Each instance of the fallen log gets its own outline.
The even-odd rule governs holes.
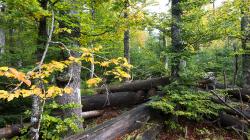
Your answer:
[[[170,83],[170,81],[168,77],[161,77],[159,78],[154,78],[146,80],[137,80],[130,83],[126,83],[119,85],[113,85],[105,87],[97,88],[96,91],[98,93],[106,93],[108,89],[108,92],[119,92],[130,91],[147,90],[154,88],[157,88],[158,86],[162,86],[166,85]]]
[[[103,115],[104,111],[105,110],[95,110],[93,111],[82,112],[81,114],[81,117],[85,119],[97,117]]]
[[[119,92],[107,94],[98,94],[91,96],[86,96],[82,97],[82,110],[84,111],[93,110],[97,110],[102,109],[106,107],[110,107],[117,106],[115,107],[125,106],[129,106],[144,102],[146,100],[147,96],[147,92],[141,90],[137,92]]]
[[[125,134],[131,132],[136,129],[138,129],[142,125],[144,124],[140,122],[146,122],[149,120],[150,116],[150,111],[149,107],[146,106],[146,103],[140,105],[133,109],[125,113],[120,116],[108,121],[104,122],[104,123],[97,126],[96,127],[86,131],[86,132],[81,133],[65,138],[65,140],[112,140]]]
[[[239,88],[235,89],[228,89],[227,92],[228,94],[237,99],[241,99],[240,100],[242,99],[242,101],[249,102],[250,100],[250,91],[248,90],[243,89]]]
[[[0,139],[8,139],[21,134],[21,130],[23,127],[23,125],[19,124],[15,124],[13,125],[9,125],[4,128],[0,128]],[[93,110],[95,111],[91,111],[83,112],[81,113],[81,117],[85,119],[101,116],[104,112],[104,110]],[[25,126],[30,126],[30,124],[28,123],[26,123]]]
[[[0,139],[9,138],[16,136],[20,134],[20,131],[22,127],[22,125],[16,124],[15,125],[11,125],[7,126],[4,128],[0,128]]]
[[[238,118],[224,113],[221,113],[219,117],[219,125],[229,129],[232,129],[236,131],[242,135],[244,140],[248,140],[247,134],[248,130],[248,126],[247,123],[246,123]]]

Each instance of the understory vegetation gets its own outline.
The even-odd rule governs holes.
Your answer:
[[[204,139],[248,139],[250,135],[248,130],[250,119],[249,99],[250,95],[250,24],[250,0],[170,0],[162,5],[162,1],[154,0],[0,0],[0,139],[31,139],[35,140],[44,139],[108,139]],[[161,6],[165,7],[163,11],[159,11]]]

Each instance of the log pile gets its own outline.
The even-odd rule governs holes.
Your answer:
[[[103,109],[107,107],[125,107],[137,105],[136,107],[115,118],[114,118],[84,132],[65,138],[67,140],[73,139],[76,140],[90,140],[109,139],[111,140],[133,131],[140,127],[149,120],[152,115],[152,111],[146,104],[151,100],[148,98],[157,94],[158,94],[157,89],[160,86],[164,86],[170,83],[169,77],[162,77],[160,78],[155,78],[147,80],[142,80],[129,83],[125,83],[120,85],[109,86],[96,89],[97,93],[101,93],[90,96],[82,96],[82,111],[83,109],[82,117],[87,118],[98,117],[104,113]],[[222,104],[228,107],[224,112],[225,113],[220,113],[219,120],[219,124],[224,127],[237,129],[246,132],[249,124],[243,117],[250,118],[250,110],[242,110],[242,108],[231,108],[227,106],[228,101],[226,101],[215,96],[212,100],[217,103]],[[20,126],[14,126],[8,127],[0,129],[0,138],[9,138],[16,135],[20,134]],[[243,102],[249,100],[248,95],[250,92],[240,89],[228,89],[228,93],[233,97],[239,99]],[[162,127],[156,127],[148,130],[153,135],[144,134],[142,139],[154,139],[158,131]],[[202,87],[207,90],[212,88],[210,87]],[[217,87],[223,88],[220,83],[219,86],[214,86]]]
[[[99,88],[96,89],[97,94],[98,93],[115,92],[121,92],[134,91],[145,90],[147,91],[153,88],[157,88],[158,86],[162,86],[170,84],[170,82],[169,77],[161,77],[159,78],[154,78],[146,80],[137,80],[133,82],[129,83],[125,83],[120,85],[115,85]]]

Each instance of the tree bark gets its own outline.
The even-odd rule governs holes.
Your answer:
[[[91,1],[91,17],[94,22],[95,20],[95,1]],[[91,67],[90,71],[91,69],[90,74],[90,78],[93,78],[94,77],[95,69],[95,64],[93,63],[91,63]],[[91,40],[90,45],[90,46],[93,50],[94,46],[94,40]],[[91,60],[92,58],[94,62],[94,55],[95,54],[91,53]],[[93,24],[91,28],[92,28],[93,31],[95,28]]]
[[[250,47],[249,41],[250,39],[250,30],[249,28],[250,16],[248,15],[249,11],[249,7],[246,6],[247,0],[242,0],[242,6],[241,11],[243,15],[241,19],[241,30],[242,36],[241,40],[242,44],[242,49],[246,52],[242,56],[243,61],[242,59],[243,66],[242,64],[243,76],[243,88],[248,89],[250,89],[250,53],[249,55]]]
[[[5,34],[4,30],[0,28],[0,59],[1,57],[2,56],[4,52],[5,40]]]
[[[100,116],[104,113],[104,110],[94,110],[92,111],[82,112],[81,115],[81,117],[85,119],[92,118]]]
[[[97,94],[92,96],[88,96],[82,97],[82,101],[83,107],[82,106],[83,111],[93,110],[97,110],[102,109],[106,107],[114,107],[114,106],[118,107],[125,106],[129,106],[144,102],[146,100],[147,94],[147,93],[143,91],[139,91],[137,92],[123,92],[111,93],[107,95],[105,94]]]
[[[145,104],[140,105],[133,109],[111,120],[105,122],[85,132],[65,138],[65,140],[91,140],[112,140],[123,135],[133,131],[136,129],[137,129],[142,126],[143,123],[148,121],[150,117],[150,111],[149,107]]]
[[[79,62],[80,63],[75,63],[71,64],[68,68],[63,74],[66,72],[70,79],[65,82],[63,82],[57,81],[57,85],[60,87],[64,87],[66,86],[71,88],[73,93],[69,94],[64,94],[61,96],[56,97],[56,102],[62,105],[69,104],[73,104],[79,106],[79,107],[64,110],[63,113],[63,118],[74,116],[75,116],[79,119],[74,120],[79,129],[82,129],[83,127],[81,119],[82,108],[81,105],[81,91],[80,87],[81,83],[81,77],[80,79],[81,73],[81,63]],[[65,44],[69,44],[71,45],[73,44],[75,48],[79,47],[79,42],[74,38],[79,38],[80,34],[78,32],[66,33],[68,32],[64,32],[59,34],[59,37],[64,39],[67,40],[71,40],[71,42],[65,42]],[[60,28],[68,28],[73,30],[80,30],[79,27],[71,27],[63,21],[59,21],[59,24]],[[74,14],[77,12],[73,10],[67,11],[62,11],[61,14],[66,16],[67,15],[71,16],[70,15],[69,13]],[[80,52],[72,51],[70,53],[72,57],[78,58],[81,55]],[[77,24],[79,24],[78,23],[77,19],[74,19],[70,17],[70,22]],[[69,131],[68,131],[66,135],[69,135],[75,132]],[[75,29],[71,29],[73,28],[75,28]]]
[[[63,113],[64,113],[64,117],[66,117],[75,116],[80,117],[82,112],[81,105],[81,96],[80,85],[81,81],[80,77],[81,69],[81,64],[75,63],[74,63],[70,66],[69,67],[68,72],[71,76],[71,80],[69,82],[68,87],[72,88],[73,90],[71,94],[63,94],[62,96],[58,96],[56,99],[56,101],[60,104],[75,104],[81,106],[79,107],[70,109],[66,109]],[[82,123],[80,120],[76,120],[76,122],[75,122],[78,126],[79,129],[81,129],[83,128]]]
[[[124,56],[127,60],[130,65],[130,34],[129,25],[127,25],[127,28],[124,32],[124,41],[123,39],[124,43]],[[124,14],[124,18],[127,19],[128,19],[128,14],[129,16],[128,12],[129,2],[130,1],[126,0],[124,4],[126,12],[125,10]]]
[[[34,140],[38,140],[39,138],[40,120],[41,122],[40,118],[42,111],[41,113],[42,107],[41,109],[42,103],[41,98],[33,94],[32,99],[32,111],[31,118],[30,123],[31,121],[30,134],[30,138]],[[48,35],[47,30],[47,21],[46,17],[42,17],[39,21],[38,30],[38,37],[37,41],[38,47],[36,51],[37,62],[38,60],[39,62],[42,58],[43,53],[45,49],[44,47],[45,47],[47,40]],[[40,1],[40,5],[45,11],[47,8],[48,0],[44,0]],[[38,82],[40,81],[37,81],[38,87],[41,87],[41,83]]]
[[[181,27],[180,29],[181,18],[182,12],[180,6],[180,0],[172,0],[172,10],[171,8],[172,20],[171,34],[172,42],[172,51],[175,53],[181,53],[183,50],[183,46],[181,34]],[[179,70],[181,59],[178,55],[174,57],[172,63],[172,68],[171,73],[173,78],[175,78],[179,77]]]
[[[162,86],[166,85],[170,83],[170,81],[168,77],[162,77],[158,78],[154,78],[146,80],[140,80],[134,81],[130,83],[126,83],[119,85],[113,85],[106,87],[108,88],[108,92],[118,92],[133,91],[144,90],[148,90],[152,88],[157,88],[158,86]],[[95,90],[99,93],[107,93],[106,88],[99,88]]]
[[[6,139],[19,135],[20,133],[20,131],[22,127],[22,125],[17,124],[15,125],[11,125],[4,128],[0,128],[0,139],[5,139],[8,138]]]
[[[5,39],[5,33],[3,29],[1,27],[0,30],[0,59],[3,53],[4,53]],[[4,6],[1,2],[0,4],[0,13],[3,12],[4,12]]]
[[[246,123],[240,120],[240,119],[230,115],[223,113],[221,113],[219,117],[219,124],[224,127],[227,128],[229,128],[237,130],[239,132],[241,132],[244,140],[248,140],[246,133],[248,132],[248,127]]]
[[[38,61],[39,60],[41,59],[45,48],[43,47],[47,44],[46,43],[48,37],[47,26],[47,19],[46,17],[42,17],[38,22],[38,41],[37,39],[38,46],[36,52],[36,56]],[[47,10],[48,0],[41,0],[40,2],[40,6],[45,10]]]
[[[244,89],[231,89],[227,90],[227,93],[231,96],[237,99],[241,100],[242,98],[242,101],[247,102],[249,102],[250,100],[249,96],[250,98],[250,90],[247,90],[243,88]]]

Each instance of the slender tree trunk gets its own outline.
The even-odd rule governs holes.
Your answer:
[[[47,26],[47,19],[46,17],[42,17],[39,21],[38,34],[38,38],[37,43],[38,41],[38,47],[36,51],[37,60],[40,60],[43,54],[45,48],[43,47],[45,46],[48,35]],[[41,7],[45,10],[47,9],[48,0],[41,0],[40,3]]]
[[[238,54],[235,54],[234,57],[234,68],[233,83],[234,88],[236,86],[236,82],[238,77],[238,71],[239,67],[238,69],[239,65],[238,67],[238,61],[239,57]],[[237,51],[237,47],[235,42],[233,42],[233,45],[234,53],[238,52]]]
[[[177,53],[181,53],[183,51],[183,47],[181,35],[181,30],[180,26],[181,20],[181,16],[182,12],[180,6],[180,0],[172,0],[172,12],[171,10],[172,18],[171,36],[172,40],[172,51],[177,54]],[[181,60],[180,57],[177,56],[173,59],[172,64],[172,77],[177,78],[175,77],[179,77],[179,73],[178,75]]]
[[[41,113],[42,107],[41,109],[42,103],[41,98],[33,94],[32,101],[32,112],[31,117],[30,138],[33,140],[38,140],[39,138],[39,131],[41,118],[40,118],[42,111]],[[42,55],[44,51],[48,34],[47,31],[47,21],[46,17],[42,17],[39,22],[38,31],[38,37],[37,41],[38,47],[36,51],[37,62],[38,61],[40,61],[42,57]],[[40,3],[41,7],[46,10],[47,8],[48,1],[46,0],[41,0]],[[41,86],[38,80],[36,83],[38,87],[42,87]]]
[[[124,32],[124,56],[127,60],[129,64],[130,62],[130,34],[129,25],[127,25],[128,30],[127,28]],[[126,11],[124,13],[124,18],[127,19],[128,19],[128,10],[127,12],[129,5],[129,1],[127,0],[125,2],[125,7]]]
[[[4,53],[5,39],[5,34],[4,30],[0,28],[0,59],[1,57]]]
[[[250,16],[248,15],[249,11],[249,7],[246,7],[245,5],[247,2],[247,0],[242,0],[242,7],[241,11],[243,15],[243,17],[241,19],[241,24],[242,40],[241,38],[242,46],[243,50],[244,48],[245,53],[242,57],[243,61],[243,80],[243,88],[250,90],[250,53],[249,55],[250,47],[249,41],[250,39],[250,30],[249,28]]]
[[[4,54],[5,40],[6,40],[5,37],[5,33],[3,29],[1,27],[0,30],[0,57],[1,59],[3,52]],[[3,12],[4,12],[4,4],[3,6],[0,2],[0,13]]]
[[[33,140],[38,140],[39,138],[39,127],[40,115],[41,111],[40,113],[41,107],[40,109],[41,105],[41,100],[38,96],[34,95],[32,97],[32,113],[30,123],[31,121],[30,134],[30,138]]]
[[[93,22],[95,19],[95,13],[94,2],[95,1],[91,2],[91,15]],[[95,70],[95,66],[94,63],[91,63],[91,64],[90,78],[92,78],[94,77]],[[94,47],[94,40],[91,40],[91,41],[90,45],[93,50]],[[94,54],[91,54],[91,57],[94,62]],[[92,25],[92,29],[93,31],[95,27],[93,26],[95,25]]]

